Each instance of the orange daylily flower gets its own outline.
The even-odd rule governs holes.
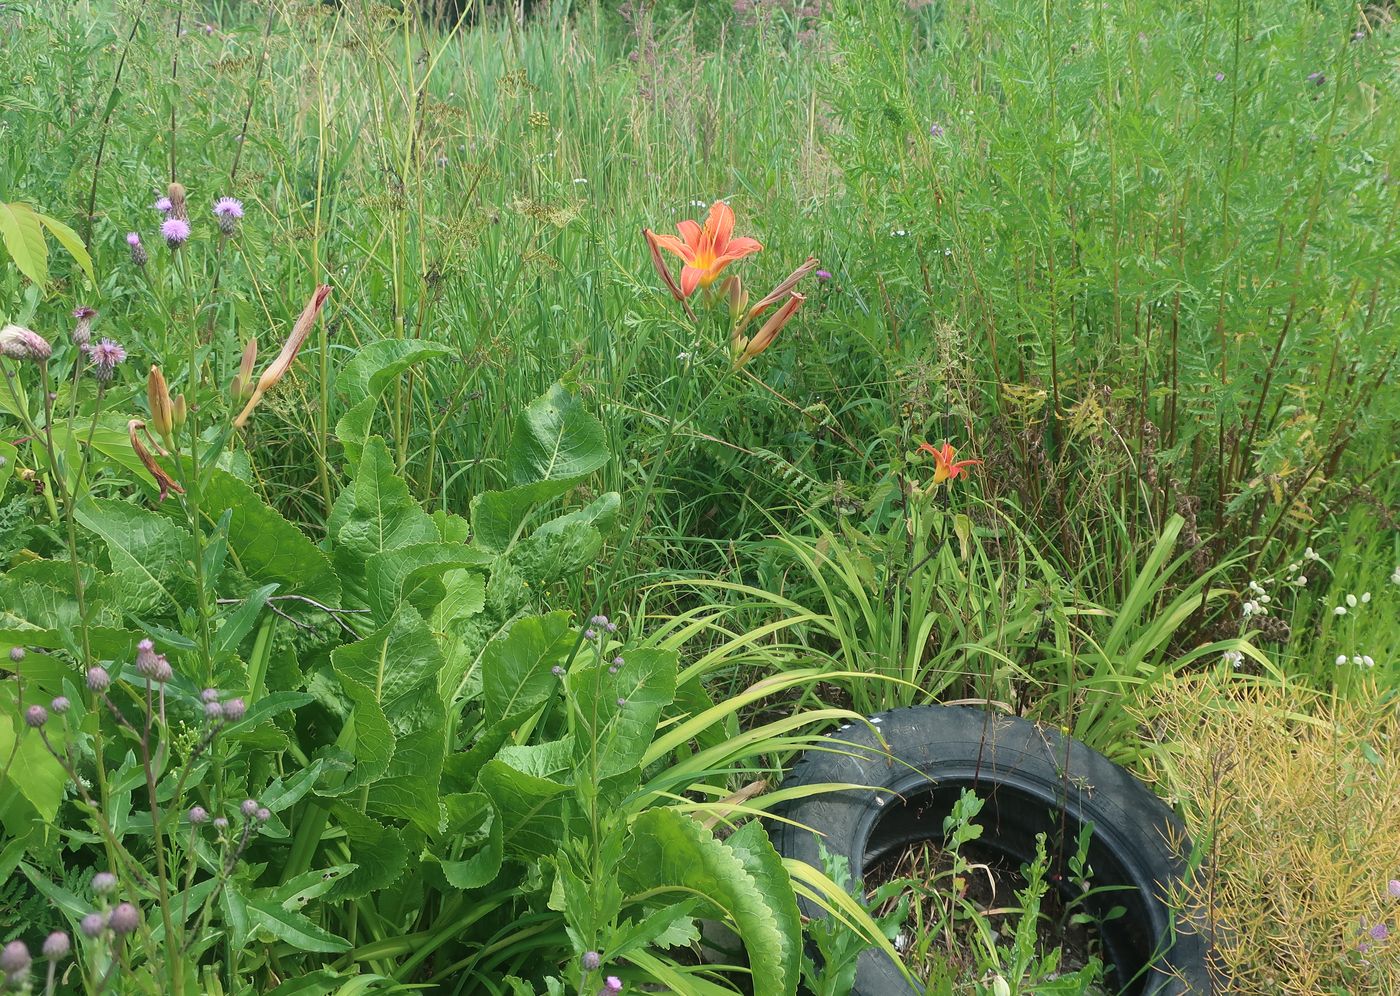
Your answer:
[[[763,249],[757,240],[746,237],[733,238],[734,214],[727,204],[717,200],[711,207],[708,217],[703,226],[692,220],[680,221],[677,226],[681,237],[649,233],[648,240],[654,248],[664,249],[680,257],[685,264],[681,272],[680,287],[682,295],[688,297],[699,287],[708,288],[729,264]]]
[[[143,444],[140,437],[143,431],[149,436],[149,431],[144,421],[132,418],[128,423],[129,442],[135,454],[147,471],[154,478],[159,490],[159,500],[163,501],[171,491],[181,494],[185,494],[185,489],[162,468]]]
[[[981,460],[972,459],[956,460],[956,451],[950,443],[944,442],[942,446],[937,448],[925,442],[920,444],[919,450],[930,454],[934,457],[935,468],[933,484],[937,485],[946,480],[955,479],[968,472],[969,467],[983,464]]]

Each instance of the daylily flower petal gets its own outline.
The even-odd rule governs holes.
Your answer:
[[[709,246],[716,255],[724,254],[732,234],[735,220],[732,209],[723,201],[716,201],[711,207],[705,226],[705,231],[709,236]]]
[[[681,290],[683,295],[688,297],[701,285],[707,271],[688,264],[682,269],[681,280]]]
[[[172,490],[177,493],[184,494],[184,488],[166,473],[143,444],[140,439],[140,432],[146,428],[146,423],[136,418],[128,421],[129,442],[138,459],[155,480],[159,490],[159,499],[163,501]]]
[[[760,251],[764,248],[757,240],[747,237],[739,237],[728,240],[727,245],[720,255],[736,260]]]
[[[280,353],[264,371],[245,407],[234,422],[235,427],[242,428],[265,392],[275,386],[287,372],[310,332],[331,289],[328,285],[319,285],[297,320]]]
[[[671,252],[687,262],[693,261],[694,253],[687,243],[677,236],[649,232],[651,231],[644,228],[644,236],[658,248]]]
[[[683,220],[677,224],[677,228],[692,255],[701,249],[703,233],[700,225],[692,220]]]

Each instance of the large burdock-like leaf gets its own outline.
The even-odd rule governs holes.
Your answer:
[[[550,670],[561,663],[573,645],[575,634],[570,629],[567,612],[557,611],[544,616],[523,618],[512,625],[508,633],[487,645],[482,658],[482,685],[487,715],[494,721],[509,724],[520,720],[533,711],[555,692],[559,681]]]
[[[382,393],[399,375],[415,364],[431,357],[451,355],[454,351],[446,345],[426,340],[402,339],[385,339],[367,344],[346,365],[337,376],[337,390],[352,399],[352,405],[337,423],[336,434],[351,462],[359,463]]]
[[[340,647],[332,655],[332,665],[349,690],[357,685],[369,691],[373,703],[382,713],[393,736],[392,756],[382,775],[367,787],[366,810],[408,819],[430,832],[439,822],[439,785],[443,761],[445,710],[436,685],[444,661],[435,640],[423,619],[411,606],[401,605],[390,621],[358,643]],[[376,751],[369,762],[378,765],[381,754]]]
[[[626,665],[613,675],[604,661],[576,668],[567,679],[576,704],[579,727],[578,745],[580,770],[596,773],[600,779],[621,773],[637,766],[654,738],[661,711],[674,698],[677,652],[651,648],[640,648],[626,652]]]
[[[74,509],[77,520],[104,542],[115,575],[122,585],[125,608],[139,616],[177,611],[182,603],[181,595],[189,595],[189,578],[180,576],[189,561],[192,543],[189,533],[170,520],[131,503],[114,499],[90,499]]]
[[[753,841],[745,841],[742,856],[695,821],[673,810],[659,808],[646,811],[635,820],[632,830],[633,841],[621,867],[622,885],[631,894],[669,890],[700,897],[727,913],[745,945],[752,973],[754,992],[773,996],[790,996],[796,992],[797,976],[789,967],[793,960],[793,938],[784,936],[784,927],[791,924],[785,910],[776,912],[767,894],[772,884],[760,881],[748,868],[749,861],[760,864]],[[781,905],[792,902],[790,888]]]
[[[539,500],[561,493],[579,479],[602,468],[609,458],[603,426],[586,411],[576,397],[559,384],[555,384],[541,397],[532,402],[518,418],[508,451],[507,466],[513,486],[529,485],[535,489]]]
[[[413,498],[404,482],[395,475],[393,461],[382,438],[375,436],[367,441],[350,490],[354,496],[347,506],[331,518],[337,528],[335,560],[338,573],[343,579],[363,577],[369,558],[381,553],[419,544],[433,543],[439,539],[438,529],[432,519]]]

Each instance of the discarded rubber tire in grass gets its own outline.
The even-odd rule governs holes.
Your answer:
[[[831,782],[870,786],[873,790],[828,792],[797,800],[781,809],[781,815],[809,829],[775,821],[770,834],[779,853],[822,868],[815,831],[822,834],[827,852],[844,855],[857,880],[886,856],[923,841],[941,843],[943,820],[964,789],[972,789],[986,802],[976,820],[984,829],[978,845],[1001,853],[1019,865],[1034,858],[1036,833],[1045,832],[1052,863],[1061,845],[1071,855],[1082,824],[1092,822],[1094,829],[1087,859],[1092,869],[1091,887],[1124,886],[1084,901],[1100,917],[1115,905],[1125,907],[1125,915],[1098,927],[1110,990],[1132,996],[1184,996],[1211,992],[1207,942],[1195,925],[1165,902],[1185,873],[1188,848],[1184,826],[1167,806],[1129,772],[1078,742],[1030,722],[967,707],[926,706],[896,709],[871,718],[888,745],[888,753],[869,726],[853,723],[806,753],[783,784],[785,788]],[[853,996],[898,996],[916,992],[887,954],[867,949],[859,959]],[[816,905],[800,899],[804,916],[824,915]]]

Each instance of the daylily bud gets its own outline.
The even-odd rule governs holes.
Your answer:
[[[805,296],[793,291],[781,308],[769,318],[754,336],[744,342],[741,352],[734,358],[734,365],[737,369],[767,349],[805,300]],[[740,339],[736,335],[736,343]]]
[[[129,440],[134,452],[142,464],[155,480],[159,488],[161,501],[165,499],[170,491],[183,494],[184,490],[182,486],[168,475],[142,443],[138,434],[147,427],[141,420],[133,419],[128,422]]]
[[[741,279],[737,274],[728,278],[724,285],[727,291],[730,316],[732,322],[737,322],[745,310],[749,296],[747,290],[742,285]]]
[[[235,401],[246,401],[251,394],[253,389],[252,372],[257,359],[257,341],[254,337],[247,344],[241,358],[239,369],[230,385],[230,393]]]
[[[294,326],[280,353],[262,373],[245,407],[235,420],[234,425],[240,428],[244,426],[263,394],[277,384],[288,370],[309,334],[331,289],[327,284],[317,287]]]
[[[757,317],[771,306],[786,299],[795,286],[809,273],[816,269],[820,261],[815,257],[808,257],[806,261],[781,282],[767,295],[751,307],[740,324],[740,328]]]
[[[177,432],[182,429],[186,421],[188,412],[184,394],[173,398],[171,414],[173,430]]]
[[[152,365],[148,376],[147,393],[151,424],[159,435],[169,444],[173,426],[172,402],[166,381],[158,365]]]

